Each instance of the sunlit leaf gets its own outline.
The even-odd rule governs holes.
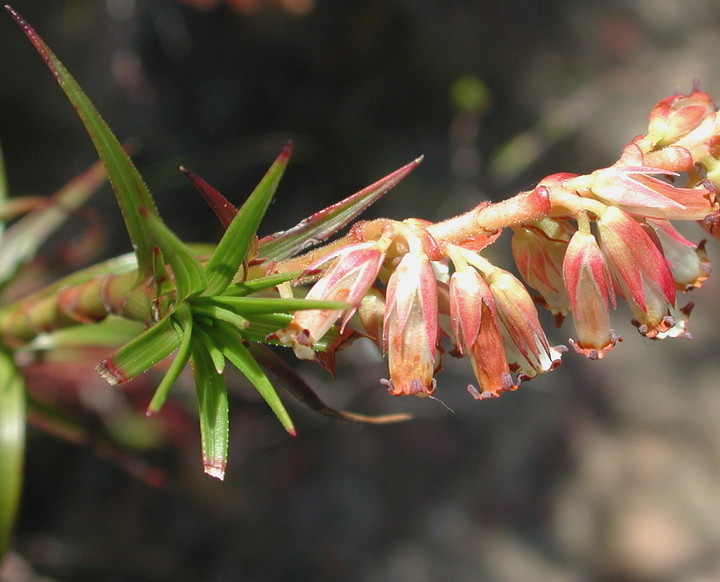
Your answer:
[[[212,360],[215,368],[218,374],[223,374],[225,367],[225,357],[222,351],[210,334],[207,333],[202,325],[196,325],[194,328],[194,332],[199,340],[206,346],[208,353]],[[214,322],[208,324],[212,327]]]
[[[208,283],[205,295],[215,295],[221,292],[230,284],[237,273],[246,254],[247,250],[272,199],[289,160],[292,146],[288,143],[255,189],[239,210],[205,267]]]
[[[23,379],[13,360],[12,354],[5,350],[0,350],[0,559],[7,549],[20,498],[22,480],[25,439],[25,387]]]
[[[121,145],[94,106],[62,63],[22,16],[7,5],[6,8],[35,47],[69,99],[85,126],[105,166],[112,185],[137,257],[139,269],[139,280],[144,280],[151,275],[152,249],[154,243],[140,214],[140,209],[144,208],[152,214],[157,215],[156,207],[148,189],[139,173]]]
[[[281,260],[298,253],[307,247],[322,242],[337,232],[372,204],[380,198],[405,177],[422,161],[422,157],[406,165],[373,184],[335,204],[315,213],[288,230],[279,232],[265,237],[259,241],[258,257],[273,260]]]
[[[273,313],[269,314],[248,316],[249,325],[242,331],[243,338],[250,342],[267,343],[280,345],[272,336],[280,329],[285,329],[292,319],[292,315],[283,313]],[[339,335],[337,327],[331,327],[322,337],[314,342],[313,349],[317,351],[324,351],[337,340]]]
[[[161,250],[164,258],[171,267],[177,289],[177,302],[182,301],[191,295],[197,294],[203,291],[207,285],[205,273],[195,256],[185,244],[156,216],[143,213],[145,219],[157,245]]]
[[[33,351],[48,350],[66,347],[101,346],[117,346],[129,341],[143,331],[142,323],[117,316],[110,316],[104,320],[92,325],[80,325],[58,330],[54,332],[40,335],[29,345]]]
[[[279,273],[255,279],[251,279],[246,281],[234,283],[227,287],[223,292],[222,296],[245,296],[255,292],[274,287],[283,283],[296,279],[302,275],[302,271],[291,271],[289,272]]]
[[[197,315],[201,315],[211,321],[217,320],[224,321],[239,329],[247,328],[248,322],[246,318],[227,308],[216,304],[210,303],[201,304],[199,303],[193,303],[193,312]]]
[[[192,354],[191,359],[193,367],[198,403],[198,408],[202,445],[202,454],[204,471],[209,475],[223,480],[226,468],[229,426],[228,413],[228,401],[224,377],[216,371],[213,361],[209,354],[205,345],[194,336],[192,342]]]
[[[157,413],[161,408],[164,403],[171,388],[175,383],[189,360],[191,353],[191,338],[193,330],[193,319],[189,307],[185,304],[178,307],[173,313],[173,317],[176,328],[181,337],[180,345],[174,359],[156,390],[147,409],[147,415],[151,415]]]
[[[210,298],[201,297],[193,301],[193,305],[199,307],[220,307],[242,316],[261,315],[275,313],[287,313],[302,310],[320,309],[341,310],[350,308],[349,304],[344,302],[324,300],[316,300],[300,298],[292,298],[234,297],[219,296]]]
[[[135,377],[148,369],[166,357],[181,346],[181,338],[172,321],[172,315],[168,315],[123,346],[112,355],[101,362],[95,369],[111,384],[120,384]]]
[[[293,436],[297,434],[291,419],[270,380],[245,346],[241,336],[235,329],[226,324],[220,322],[209,331],[227,358],[236,368],[242,372],[258,391],[273,411],[287,432]]]

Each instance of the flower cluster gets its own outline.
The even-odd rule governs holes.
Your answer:
[[[299,282],[316,279],[306,297],[347,302],[347,310],[298,311],[287,328],[272,337],[293,347],[298,358],[314,358],[314,345],[340,318],[340,327],[374,339],[388,358],[390,379],[382,381],[392,395],[431,395],[436,390],[435,373],[441,366],[442,337],[450,337],[453,355],[469,357],[480,388],[467,387],[475,398],[491,397],[516,388],[519,382],[558,367],[564,346],[551,346],[538,319],[537,304],[550,310],[558,326],[571,314],[577,337],[568,340],[575,350],[591,359],[601,359],[620,339],[610,325],[610,311],[621,297],[626,301],[640,334],[648,338],[691,337],[686,326],[691,306],[679,306],[678,294],[700,287],[711,271],[703,243],[694,244],[679,233],[670,220],[697,220],[715,237],[720,229],[720,207],[715,192],[720,183],[720,119],[711,98],[697,87],[688,95],[674,95],[659,102],[651,112],[648,133],[633,139],[615,164],[587,175],[557,174],[545,178],[535,189],[498,204],[482,204],[469,213],[435,224],[412,219],[404,221],[380,220],[356,224],[344,242],[308,265]],[[505,228],[511,229],[513,255],[520,278],[496,266],[482,256],[483,249],[494,242]],[[683,186],[676,185],[682,174],[687,178]],[[533,297],[524,284],[536,291]]]

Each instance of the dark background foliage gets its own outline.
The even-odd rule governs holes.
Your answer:
[[[105,386],[91,370],[102,354],[87,355],[77,367],[49,363],[28,370],[36,393],[63,405],[92,427],[148,449],[140,458],[167,473],[164,487],[147,484],[155,474],[92,437],[80,446],[30,430],[25,495],[13,551],[0,571],[0,580],[137,581],[175,580],[612,581],[694,581],[720,578],[720,401],[717,395],[717,283],[696,293],[695,341],[646,342],[618,315],[617,328],[627,340],[602,362],[587,362],[569,353],[561,369],[493,402],[473,402],[463,389],[472,377],[468,362],[447,358],[437,394],[441,401],[390,399],[376,381],[387,374],[375,351],[360,342],[340,358],[338,381],[333,382],[314,366],[300,365],[302,373],[332,405],[373,412],[411,411],[417,417],[406,424],[380,427],[342,424],[319,417],[290,402],[300,436],[291,440],[245,386],[235,382],[229,475],[223,484],[202,476],[190,388],[180,387],[176,404],[151,423],[131,413],[146,402],[154,377],[125,391]],[[168,223],[186,240],[215,240],[221,228],[176,169],[184,163],[237,202],[247,195],[288,137],[295,141],[295,155],[264,227],[269,232],[286,227],[424,153],[423,165],[369,214],[442,219],[487,199],[501,199],[555,171],[585,172],[612,163],[627,141],[644,130],[648,110],[660,98],[701,78],[705,89],[719,96],[720,10],[714,1],[416,0],[325,2],[318,0],[212,1],[128,0],[16,1],[15,6],[39,31],[75,75],[120,138],[127,139]],[[72,108],[10,18],[0,18],[0,132],[14,194],[48,194],[96,159]],[[107,255],[130,249],[108,190],[93,202],[107,223]],[[554,336],[563,343],[573,330],[567,325]],[[507,266],[510,258],[498,250],[493,257]]]

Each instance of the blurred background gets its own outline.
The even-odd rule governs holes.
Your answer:
[[[720,387],[717,373],[719,288],[712,278],[695,296],[694,339],[653,343],[640,337],[619,309],[615,327],[626,340],[599,363],[568,353],[560,369],[494,401],[473,402],[464,389],[473,376],[468,361],[446,358],[437,394],[442,401],[390,398],[377,381],[388,374],[376,351],[361,341],[340,355],[337,382],[309,363],[298,365],[302,374],[330,405],[367,413],[412,412],[414,420],[389,426],[354,425],[321,418],[287,397],[300,436],[290,439],[266,408],[240,380],[232,383],[230,465],[225,483],[202,476],[192,389],[180,385],[176,401],[153,420],[139,416],[157,380],[152,374],[123,390],[108,387],[92,370],[107,352],[87,354],[74,366],[50,361],[27,369],[34,393],[67,409],[87,431],[58,435],[30,429],[24,499],[12,551],[0,568],[1,581],[275,581],[706,582],[720,579]],[[73,0],[46,2],[16,0],[13,4],[37,29],[79,81],[120,139],[128,141],[168,223],[187,241],[217,241],[221,226],[176,169],[185,164],[237,203],[250,192],[287,139],[295,141],[294,157],[263,227],[265,234],[282,228],[384,176],[423,153],[425,162],[366,216],[447,218],[488,199],[502,199],[557,171],[583,173],[613,163],[627,141],[643,131],[653,103],[701,78],[703,89],[720,97],[720,5],[713,0],[504,0],[354,0],[340,3],[317,0]],[[71,106],[9,16],[0,16],[0,132],[12,193],[48,195],[97,159]],[[105,257],[131,250],[108,188],[91,202],[106,224]],[[506,241],[490,252],[499,264],[511,267]],[[574,331],[567,323],[552,338],[564,344]],[[686,235],[697,241],[703,234],[690,226]],[[718,260],[717,246],[709,243],[710,257]]]

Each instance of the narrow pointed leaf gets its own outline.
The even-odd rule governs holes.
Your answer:
[[[300,298],[293,299],[289,298],[233,297],[218,296],[210,298],[201,298],[193,304],[199,307],[205,307],[216,306],[229,310],[233,313],[243,316],[259,315],[275,313],[288,313],[300,310],[325,309],[341,310],[351,308],[349,304],[344,302],[324,300],[316,300]]]
[[[337,232],[372,204],[379,199],[412,171],[422,161],[420,157],[371,185],[339,202],[311,215],[289,230],[279,232],[265,237],[259,241],[259,247],[258,256],[272,260],[280,260],[296,254],[305,248],[322,242]]]
[[[221,480],[224,479],[227,457],[229,427],[227,394],[224,377],[216,371],[213,361],[203,343],[195,337],[192,340],[192,360],[198,403],[198,408],[202,445],[203,466],[205,473]]]
[[[180,171],[185,175],[198,190],[213,210],[223,226],[227,229],[237,213],[235,206],[229,201],[218,191],[203,179],[186,168],[181,166]]]
[[[71,212],[83,204],[99,187],[106,180],[106,173],[102,164],[98,162],[71,181],[59,191],[41,207],[27,215],[15,223],[4,233],[0,250],[0,285],[7,283],[14,275],[19,267],[33,259],[39,248],[56,229],[69,217]]]
[[[271,382],[260,366],[243,343],[242,338],[237,331],[226,324],[221,323],[210,331],[226,357],[251,382],[273,411],[289,435],[296,436],[296,431],[291,419]]]
[[[44,350],[49,350],[66,347],[77,347],[90,346],[99,347],[104,346],[111,348],[126,343],[143,332],[143,325],[139,322],[115,316],[111,316],[97,323],[90,325],[80,325],[58,330],[54,332],[40,335],[30,344],[33,351]]]
[[[196,315],[203,316],[210,321],[223,321],[238,329],[242,329],[248,326],[248,320],[234,311],[223,306],[211,303],[201,304],[193,303],[193,311]]]
[[[215,295],[222,291],[230,284],[237,273],[245,257],[247,250],[272,199],[289,160],[292,146],[288,143],[255,189],[239,210],[205,267],[208,283],[205,295]]]
[[[172,316],[168,315],[116,351],[113,355],[105,359],[96,369],[100,375],[113,385],[122,383],[135,377],[148,369],[169,355],[181,346],[181,338],[172,321]]]
[[[274,313],[265,315],[255,315],[248,318],[249,326],[242,330],[242,335],[245,340],[252,342],[277,344],[282,345],[273,338],[275,332],[286,327],[292,319],[292,315],[283,313]],[[333,326],[318,340],[314,343],[313,348],[316,351],[324,351],[336,342],[339,336],[338,328]]]
[[[173,273],[177,290],[177,302],[183,301],[189,296],[201,293],[207,285],[205,273],[193,253],[156,215],[142,213],[155,242],[162,252],[164,258],[169,264]]]
[[[173,314],[174,324],[181,329],[178,330],[181,336],[181,342],[174,359],[156,390],[146,412],[147,416],[157,413],[161,408],[164,403],[171,388],[177,380],[190,358],[191,352],[191,338],[193,330],[193,319],[189,307],[185,304],[178,307]]]
[[[218,374],[223,374],[225,367],[225,357],[222,351],[210,334],[207,333],[202,325],[195,325],[194,332],[199,340],[206,346],[208,353],[212,360],[215,368]]]
[[[157,215],[157,211],[149,191],[142,178],[123,148],[91,102],[65,67],[31,26],[26,22],[22,16],[7,5],[6,8],[35,47],[53,74],[80,117],[101,158],[105,165],[137,257],[139,269],[139,281],[151,276],[152,240],[139,212],[139,208],[145,208],[151,213]]]
[[[245,296],[255,292],[274,287],[286,282],[294,280],[303,275],[302,271],[289,271],[255,279],[250,279],[246,281],[235,283],[227,287],[223,292],[223,296]]]
[[[14,362],[11,353],[0,349],[0,560],[8,548],[10,536],[17,512],[21,492],[25,439],[25,385],[21,374]]]

